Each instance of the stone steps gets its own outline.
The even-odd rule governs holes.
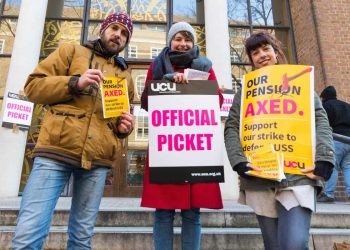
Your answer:
[[[235,227],[239,228],[244,227],[259,227],[254,213],[249,210],[243,212],[232,210],[234,211],[219,211],[221,210],[209,211],[203,209],[201,213],[201,222],[203,227]],[[130,226],[130,222],[132,222],[132,226],[139,227],[152,227],[153,223],[153,210],[143,210],[141,209],[137,211],[100,211],[96,221],[96,226],[109,227],[125,227]],[[311,226],[315,228],[350,228],[350,205],[348,213],[344,214],[325,212],[318,212],[313,214]],[[0,226],[12,226],[16,225],[18,210],[6,210],[0,209]],[[56,210],[51,223],[54,226],[66,226],[68,221],[69,214],[69,210]],[[177,226],[181,225],[180,215],[176,215],[174,225]]]
[[[149,250],[153,249],[152,234],[152,227],[95,227],[95,234],[93,239],[92,248],[101,250],[105,249],[122,250],[142,249]],[[263,245],[259,228],[202,228],[202,233],[201,250],[242,250],[263,249]],[[334,241],[339,242],[348,241],[350,237],[350,229],[332,229],[312,228],[310,232],[310,242],[309,246],[310,250],[327,250],[331,249]],[[52,226],[44,248],[45,249],[66,249],[67,230],[67,226]],[[14,226],[0,226],[0,249],[3,250],[11,249],[11,242],[15,228]],[[175,236],[174,249],[180,249],[180,228],[175,226],[174,230]]]
[[[95,235],[93,239],[93,249],[100,250],[106,249],[125,250],[153,249],[152,231],[153,219],[153,210],[139,207],[139,199],[111,198],[104,198],[101,204],[95,228]],[[264,249],[260,230],[254,214],[250,208],[238,204],[232,201],[225,201],[224,210],[211,210],[205,209],[201,210],[202,233],[201,250],[224,250],[228,249],[241,250]],[[350,241],[350,204],[345,203],[337,204],[318,204],[317,211],[313,216],[309,245],[310,250],[331,250],[334,242]],[[69,214],[70,198],[60,198],[53,217],[50,233],[45,243],[44,249],[65,249],[67,236],[67,223]],[[18,199],[13,203],[0,201],[0,250],[11,249],[11,241],[14,234],[20,200]],[[174,250],[181,249],[180,232],[180,217],[177,213],[175,221],[175,231]]]

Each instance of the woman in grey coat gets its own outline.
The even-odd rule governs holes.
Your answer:
[[[315,206],[315,193],[320,190],[322,184],[320,180],[328,180],[331,174],[334,164],[334,151],[332,139],[332,131],[329,126],[327,116],[323,108],[319,98],[316,94],[314,98],[316,135],[316,146],[315,167],[306,175],[300,175],[286,174],[286,179],[280,182],[248,176],[246,173],[250,169],[258,169],[248,161],[242,150],[239,133],[240,127],[240,118],[241,90],[239,90],[235,96],[225,127],[225,143],[228,156],[232,167],[240,176],[240,190],[239,203],[246,204],[253,208],[258,220],[262,233],[265,249],[278,249],[289,250],[308,249],[309,229],[310,228],[311,216]],[[251,35],[245,42],[245,48],[251,64],[256,69],[280,63],[285,64],[287,63],[285,56],[281,48],[281,43],[274,36],[267,32],[260,31]]]

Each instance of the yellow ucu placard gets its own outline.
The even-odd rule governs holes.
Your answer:
[[[270,147],[272,145],[275,151],[280,153],[283,157],[284,173],[302,174],[301,169],[313,167],[314,163],[315,134],[314,103],[314,70],[312,66],[296,65],[275,65],[262,68],[251,72],[245,75],[243,80],[241,106],[241,118],[240,135],[243,150],[248,157],[260,148]]]

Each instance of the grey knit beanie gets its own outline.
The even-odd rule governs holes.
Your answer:
[[[192,36],[194,45],[196,42],[196,33],[192,26],[189,23],[185,22],[179,22],[174,24],[173,24],[170,29],[168,33],[167,42],[167,46],[170,47],[170,45],[171,41],[176,34],[181,31],[186,31],[190,33]]]

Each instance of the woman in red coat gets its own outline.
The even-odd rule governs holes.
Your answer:
[[[175,209],[181,209],[182,223],[182,249],[187,250],[193,250],[200,249],[201,232],[200,215],[200,208],[221,209],[223,206],[219,184],[215,183],[191,184],[150,184],[149,179],[149,162],[147,156],[145,165],[144,182],[141,206],[146,207],[156,208],[155,215],[155,219],[153,231],[155,250],[171,250],[173,247],[173,222],[175,213]],[[188,82],[183,73],[185,68],[190,68],[207,72],[210,74],[208,80],[217,80],[209,59],[199,56],[199,49],[195,44],[196,35],[194,29],[187,22],[180,22],[173,25],[170,29],[168,35],[167,45],[149,67],[145,84],[144,91],[141,98],[141,107],[148,111],[148,81],[165,79],[173,81],[179,84],[184,84]],[[220,90],[218,86],[218,92],[220,99],[220,107],[222,104],[223,98]]]

